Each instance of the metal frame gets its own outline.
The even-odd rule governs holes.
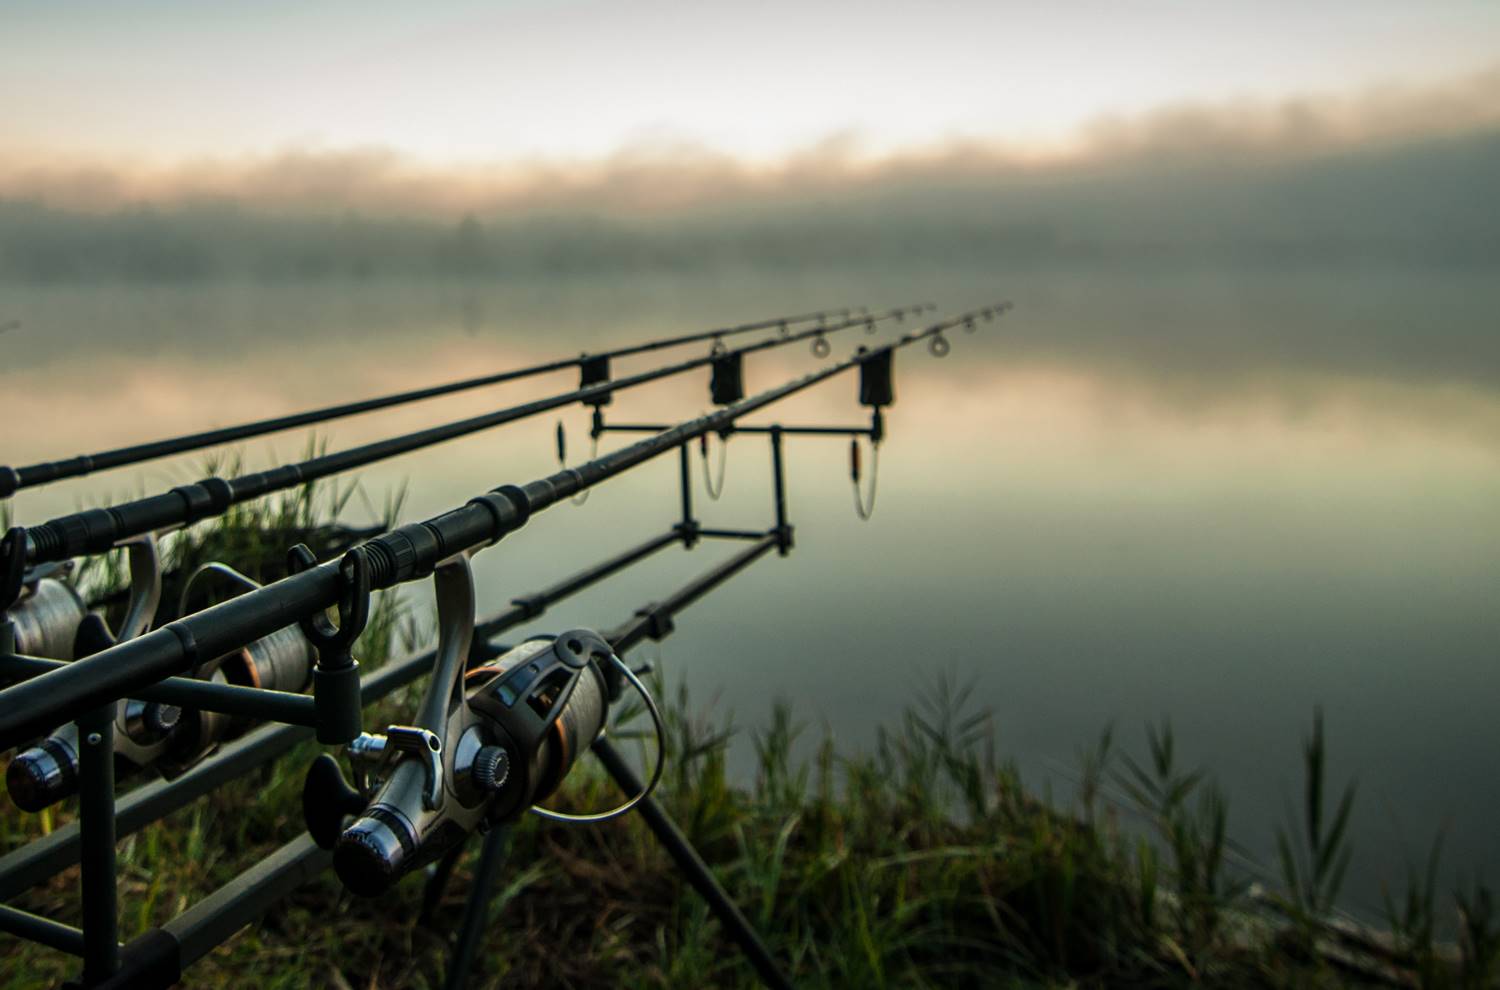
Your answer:
[[[0,929],[84,959],[83,985],[93,987],[172,986],[186,967],[264,913],[268,907],[329,866],[332,857],[301,834],[170,921],[120,946],[114,849],[118,830],[109,734],[114,730],[112,705],[79,719],[80,739],[84,741],[79,821],[0,859],[0,896],[10,897],[75,862],[81,862],[83,926],[75,928],[0,903]],[[648,638],[660,639],[673,632],[672,617],[781,543],[784,521],[770,532],[703,529],[691,513],[691,488],[682,479],[683,517],[671,529],[513,602],[512,608],[479,624],[471,663],[482,662],[491,652],[487,640],[544,613],[549,606],[610,577],[670,545],[699,539],[750,540],[750,545],[659,602],[648,603],[606,637],[622,654]],[[119,800],[131,801],[128,834],[308,739],[315,718],[293,721],[280,717],[292,700],[306,704],[306,716],[314,715],[310,696],[217,684],[193,700],[209,711],[228,711],[286,724],[261,729],[176,781],[148,785]],[[704,897],[758,969],[774,975],[767,985],[788,986],[762,943],[664,810],[649,797],[641,806],[653,830]],[[448,986],[459,987],[467,981],[502,858],[506,831],[498,828],[484,842],[481,860],[450,965]],[[414,680],[432,666],[433,652],[382,669],[366,680],[361,703],[367,705]],[[594,749],[628,795],[641,791],[642,784],[602,738]],[[13,655],[0,656],[0,675],[34,676],[67,663]],[[137,695],[154,698],[166,686],[204,683],[174,676]],[[434,903],[454,864],[450,861],[437,884],[430,883],[426,899]],[[778,474],[775,504],[785,506],[784,477]]]

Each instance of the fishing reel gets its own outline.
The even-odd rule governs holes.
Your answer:
[[[149,769],[170,780],[211,754],[221,742],[244,734],[255,722],[247,717],[184,708],[163,702],[126,699],[117,703],[113,741],[117,777]],[[210,682],[293,692],[305,691],[311,680],[315,656],[313,648],[296,626],[281,629],[196,668],[191,675]],[[78,728],[73,722],[15,756],[6,772],[7,787],[14,803],[24,811],[37,812],[75,793],[78,785]],[[185,615],[190,595],[206,576],[226,580],[240,592],[261,587],[258,583],[224,564],[212,563],[200,567],[185,581],[178,612]],[[77,638],[79,656],[90,655],[117,643],[100,616],[88,614],[80,626]],[[132,628],[128,620],[121,633]]]
[[[609,812],[573,816],[536,807],[556,790],[578,758],[604,729],[610,706],[628,681],[641,695],[662,737],[661,716],[645,687],[598,633],[582,629],[524,642],[495,659],[466,670],[473,634],[473,582],[466,555],[459,555],[437,568],[439,643],[432,676],[413,725],[392,725],[382,734],[363,734],[347,747],[357,786],[350,787],[332,756],[322,755],[309,770],[302,799],[309,832],[321,847],[333,849],[333,866],[347,889],[360,896],[378,896],[407,873],[433,861],[477,831],[514,820],[528,810],[556,821],[600,822],[626,812],[652,791],[661,775],[661,758],[647,789]]]
[[[46,564],[21,575],[18,593],[4,615],[15,654],[67,660],[88,656],[115,643],[138,636],[149,628],[161,596],[162,575],[155,534],[146,534],[120,543],[126,549],[130,576],[129,598],[118,636],[112,633],[103,617],[91,611],[68,578],[74,568],[71,561]],[[14,757],[6,772],[7,789],[16,805],[26,811],[39,811],[76,791],[79,747],[76,723],[69,723]],[[118,716],[122,731],[115,734],[117,751],[137,740],[149,745],[173,726],[180,713],[172,707],[127,701]],[[7,540],[7,565],[18,570],[25,553],[25,531],[16,529]]]
[[[11,653],[68,661],[88,654],[96,634],[88,628],[91,619],[107,630],[102,618],[93,614],[70,580],[74,567],[72,560],[49,563],[27,570],[25,566],[25,531],[17,528],[7,540],[5,567],[14,574],[6,601],[12,602],[4,611],[3,620],[11,625]],[[155,534],[147,534],[118,543],[127,553],[129,577],[129,598],[119,634],[111,637],[112,642],[133,638],[148,630],[161,595],[162,575]]]
[[[71,560],[41,566],[25,574],[17,601],[4,613],[12,628],[14,653],[69,661],[75,657],[74,642],[79,626],[88,612],[87,605],[67,578],[74,567]]]

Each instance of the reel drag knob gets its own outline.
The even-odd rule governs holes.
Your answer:
[[[180,706],[159,702],[151,702],[143,712],[143,723],[151,732],[164,735],[177,725],[182,715],[182,710]]]
[[[510,761],[506,751],[502,746],[489,745],[481,748],[475,756],[471,771],[473,784],[479,789],[489,793],[498,793],[507,783],[510,773]]]
[[[142,745],[149,745],[166,738],[182,719],[183,709],[177,705],[160,702],[142,702],[130,699],[125,705],[124,731],[131,740]]]

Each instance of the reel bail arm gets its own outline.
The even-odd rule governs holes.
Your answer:
[[[23,587],[26,568],[27,544],[27,530],[21,526],[12,526],[0,540],[0,612],[6,612],[18,601]]]
[[[150,628],[160,602],[163,580],[158,544],[156,534],[150,532],[122,540],[118,545],[126,549],[130,576],[130,596],[117,640],[122,641],[138,637]]]

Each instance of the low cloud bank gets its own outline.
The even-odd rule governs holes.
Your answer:
[[[1172,109],[1138,119],[1097,122],[1067,147],[1021,150],[986,144],[954,145],[875,160],[862,156],[854,140],[835,140],[774,166],[752,166],[696,148],[646,148],[597,162],[438,169],[384,150],[292,151],[262,159],[155,168],[0,161],[0,281],[185,281],[247,277],[280,280],[401,276],[484,277],[696,269],[740,265],[774,268],[873,264],[1226,262],[1277,265],[1374,260],[1444,266],[1492,264],[1500,249],[1500,69],[1441,88],[1375,91],[1342,98],[1306,98],[1284,104]]]

